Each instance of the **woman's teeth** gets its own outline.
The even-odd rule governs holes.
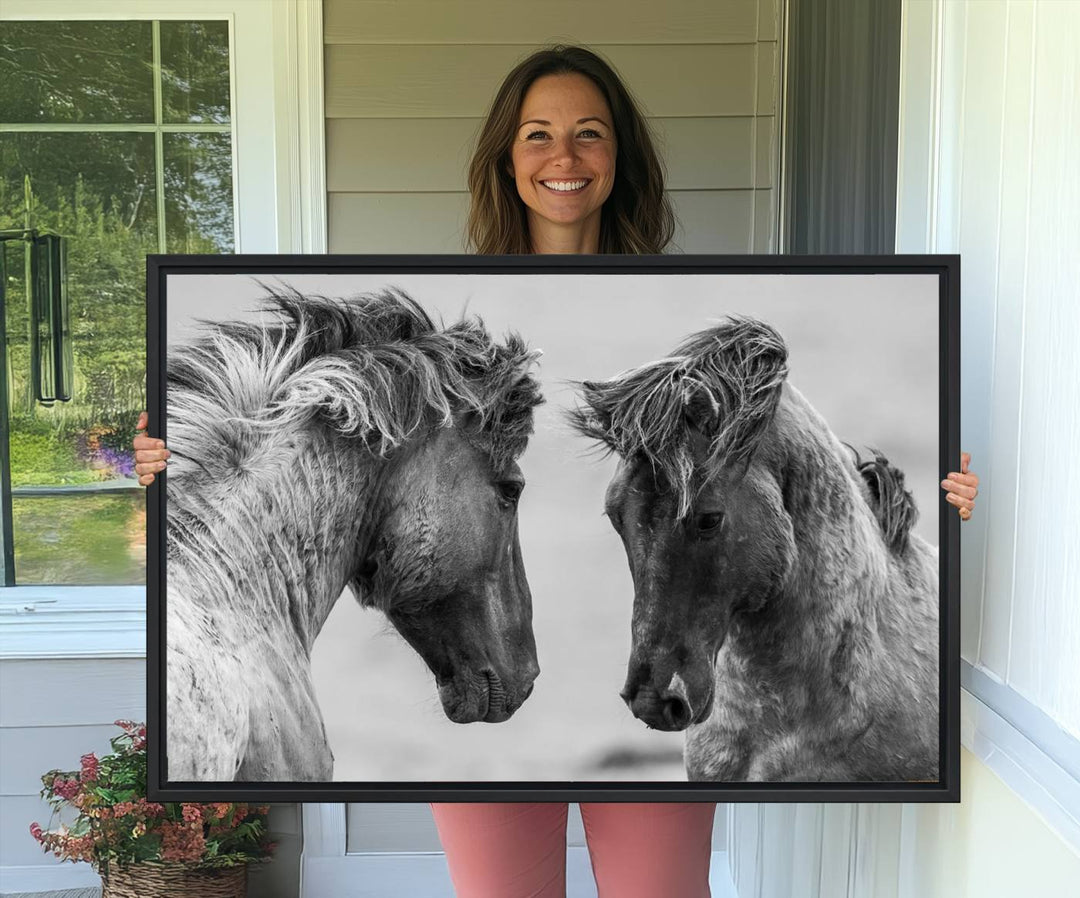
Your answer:
[[[588,182],[588,180],[578,180],[574,181],[541,181],[544,186],[549,188],[558,192],[569,192],[583,188]]]

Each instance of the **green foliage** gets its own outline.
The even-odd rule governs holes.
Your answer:
[[[44,137],[80,137],[84,135],[7,134],[0,137],[0,228],[21,227],[28,216],[34,227],[68,236],[68,292],[71,309],[71,331],[75,367],[74,402],[54,407],[55,417],[62,419],[75,409],[96,414],[136,410],[145,405],[145,254],[157,250],[154,230],[129,225],[122,215],[125,203],[112,193],[107,201],[88,184],[81,171],[70,184],[59,183],[55,173],[40,176],[53,202],[45,203],[40,198],[46,194],[33,178],[35,192],[29,215],[23,214],[23,159],[33,155],[35,168],[40,162],[38,150],[47,149],[47,156],[61,147],[50,139],[45,147],[34,147]],[[32,416],[43,412],[32,400],[29,378],[30,364],[29,322],[21,242],[7,242],[7,329],[12,409]]]
[[[164,177],[166,236],[159,233],[155,137],[149,132],[33,132],[0,133],[0,229],[36,228],[68,237],[68,277],[75,370],[75,401],[52,410],[58,427],[77,408],[82,418],[134,413],[145,406],[145,255],[166,247],[173,252],[232,252],[232,158],[229,134],[167,133]],[[0,78],[6,85],[0,100],[0,119],[13,123],[154,121],[150,22],[10,22],[0,37]],[[229,122],[228,27],[220,22],[162,22],[162,77],[167,122]],[[43,412],[30,397],[28,319],[22,243],[7,242],[7,331],[12,409],[34,416]]]
[[[0,120],[11,122],[64,122],[153,121],[153,105],[151,21],[107,21],[5,22],[0,41],[0,81],[6,85],[0,100]]]
[[[121,494],[87,495],[59,495],[47,497],[16,497],[13,502],[13,526],[15,537],[15,563],[20,584],[43,583],[132,585],[144,583],[146,558],[145,492],[137,488]]]
[[[75,823],[49,832],[36,823],[30,824],[31,835],[47,850],[63,860],[90,862],[98,870],[107,872],[112,864],[123,867],[140,862],[179,862],[198,868],[224,867],[269,860],[275,847],[269,840],[267,821],[268,807],[252,808],[242,803],[159,803],[146,800],[147,761],[145,725],[116,720],[123,733],[110,741],[114,752],[98,759],[92,752],[82,756],[80,771],[52,770],[42,776],[41,796],[52,806],[54,815],[68,808],[78,812]]]
[[[82,470],[73,447],[60,445],[54,433],[45,434],[21,431],[13,428],[10,439],[10,455],[13,486],[49,484],[74,484],[91,482],[95,479],[91,471]]]

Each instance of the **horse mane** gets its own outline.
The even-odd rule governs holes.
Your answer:
[[[707,481],[724,466],[749,461],[773,420],[787,373],[787,349],[779,333],[767,324],[750,318],[731,316],[715,327],[690,335],[669,357],[626,371],[607,381],[577,383],[586,404],[567,413],[572,428],[624,459],[642,455],[676,492],[680,517],[686,516],[692,503],[691,484],[700,462],[693,453],[694,434],[705,438],[704,474]]]
[[[170,430],[183,432],[185,455],[198,464],[200,449],[213,456],[212,442],[224,440],[236,458],[248,443],[237,430],[285,429],[303,426],[317,416],[343,435],[360,438],[370,453],[384,457],[426,426],[448,426],[456,414],[473,414],[483,445],[497,471],[522,454],[533,429],[533,408],[543,402],[538,380],[529,372],[539,355],[512,332],[502,344],[494,341],[478,317],[463,318],[447,327],[439,327],[416,301],[398,287],[342,299],[306,295],[290,286],[278,289],[259,282],[267,292],[263,302],[279,319],[270,325],[254,322],[203,322],[213,329],[168,359]]]
[[[918,517],[918,510],[911,492],[905,488],[905,476],[902,471],[893,466],[879,450],[871,449],[873,457],[864,461],[853,447],[848,444],[848,449],[853,453],[855,466],[869,490],[870,498],[869,503],[879,524],[889,550],[896,555],[902,555],[909,547],[909,537]]]

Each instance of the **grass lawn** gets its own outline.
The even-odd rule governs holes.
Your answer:
[[[145,491],[132,489],[129,494],[81,495],[13,498],[13,512],[16,574],[19,584],[106,584],[125,585],[145,583]]]

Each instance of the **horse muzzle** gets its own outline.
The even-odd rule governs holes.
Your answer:
[[[680,675],[676,672],[665,687],[659,688],[632,676],[620,694],[633,715],[651,728],[664,731],[680,731],[705,720],[711,711],[713,695],[711,689],[702,696],[694,698]]]
[[[438,693],[446,716],[452,721],[458,723],[484,722],[493,723],[503,722],[511,717],[531,694],[535,675],[527,681],[523,688],[515,690],[510,688],[493,668],[487,667],[478,672],[468,671],[464,675],[438,684]]]

